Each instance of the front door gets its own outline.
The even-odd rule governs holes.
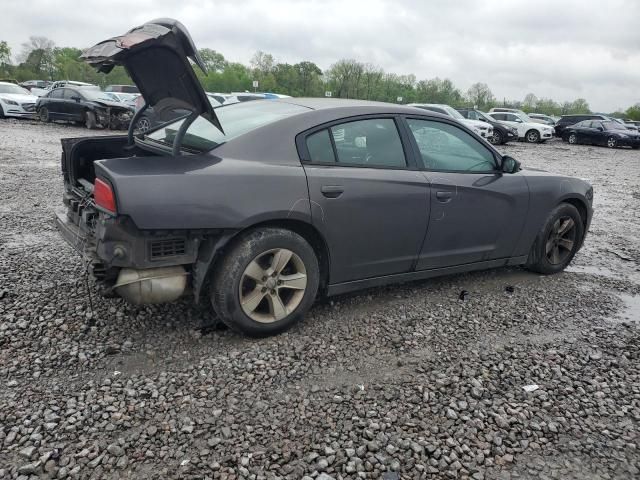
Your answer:
[[[395,119],[390,117],[361,119],[325,128],[306,136],[304,169],[307,175],[314,224],[327,240],[330,253],[330,284],[407,272],[413,268],[426,231],[429,214],[429,192],[428,181],[421,172],[409,168]]]
[[[499,169],[497,158],[486,142],[473,136],[455,124],[443,121],[408,118],[407,123],[415,141],[414,147],[418,150],[423,163],[423,172],[431,186],[431,214],[426,237],[417,262],[417,270],[441,268],[510,257],[524,227],[529,201],[529,189],[522,175],[502,173]]]

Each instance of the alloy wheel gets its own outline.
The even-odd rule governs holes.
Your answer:
[[[536,131],[532,131],[527,134],[527,141],[530,143],[537,143],[539,140],[539,133]]]
[[[607,146],[610,148],[615,148],[617,144],[617,142],[615,138],[611,137],[610,136],[607,140]]]
[[[577,142],[577,138],[575,134],[573,133],[569,135],[568,142],[571,144],[576,144]]]
[[[307,273],[304,263],[298,255],[287,249],[281,248],[267,251],[259,255],[250,262],[243,272],[239,286],[240,305],[244,313],[253,320],[262,323],[271,323],[281,320],[296,310],[303,298],[307,287]]]
[[[545,249],[546,257],[550,264],[555,265],[563,264],[572,253],[576,240],[576,233],[575,222],[570,216],[565,216],[557,219],[554,223],[547,238]]]
[[[143,133],[149,130],[151,127],[149,119],[146,117],[142,117],[136,122],[136,127],[139,132]]]
[[[39,112],[39,117],[42,122],[48,122],[49,120],[49,113],[47,108],[46,107],[42,107]]]
[[[500,133],[494,130],[494,131],[491,137],[489,137],[489,140],[491,144],[498,145],[502,142],[502,138]]]

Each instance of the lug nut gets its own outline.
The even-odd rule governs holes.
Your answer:
[[[261,290],[262,293],[265,293],[267,290],[266,286],[265,288],[264,286]]]

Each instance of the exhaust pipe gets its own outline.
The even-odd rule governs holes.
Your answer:
[[[144,304],[148,304],[165,303],[175,301],[184,293],[187,283],[187,271],[181,266],[174,266],[139,270],[126,268],[120,270],[116,283],[113,287],[117,294],[129,302],[137,305]]]

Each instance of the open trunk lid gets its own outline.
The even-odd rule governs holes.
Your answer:
[[[200,57],[189,33],[181,23],[173,19],[164,18],[151,21],[132,29],[123,35],[107,39],[84,51],[81,58],[96,68],[99,72],[108,73],[117,65],[122,65],[127,71],[138,88],[147,105],[153,108],[155,112],[183,109],[202,115],[222,131],[220,123],[190,63],[189,58],[206,73],[205,65]]]

